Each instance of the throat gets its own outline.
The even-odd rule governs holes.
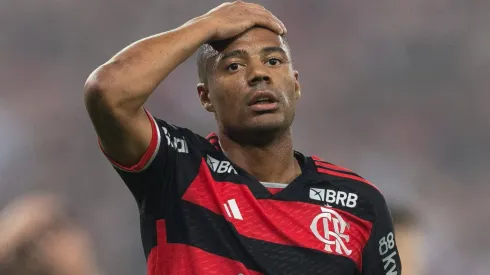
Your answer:
[[[287,133],[275,139],[275,141],[265,146],[260,146],[241,143],[229,138],[226,134],[221,134],[219,140],[220,146],[225,155],[235,164],[257,179],[258,181],[271,183],[281,183],[288,184],[301,174],[301,167],[294,153],[292,142],[291,132],[287,130]]]
[[[248,166],[246,171],[256,178],[257,180],[266,185],[286,185],[290,183],[297,177],[301,174],[301,167],[296,159],[293,155],[289,161],[284,160],[282,163],[276,160],[272,160],[267,163],[259,165],[252,165]]]

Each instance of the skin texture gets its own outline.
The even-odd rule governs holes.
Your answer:
[[[130,166],[138,163],[148,147],[152,136],[151,124],[142,106],[157,86],[179,65],[190,57],[201,45],[209,43],[215,45],[220,56],[218,62],[213,65],[209,80],[206,84],[198,85],[199,96],[204,108],[215,115],[223,151],[236,164],[261,181],[288,182],[301,172],[293,154],[292,137],[290,126],[294,117],[295,102],[299,97],[300,93],[297,73],[292,68],[288,54],[279,54],[278,50],[264,52],[264,48],[286,49],[281,37],[287,32],[284,24],[261,5],[238,1],[223,4],[173,30],[151,36],[136,42],[123,49],[107,62],[96,69],[88,78],[84,87],[86,107],[103,148],[107,155],[120,164]],[[267,112],[258,112],[247,106],[255,93],[261,90],[270,93],[277,101],[276,110]],[[228,59],[222,56],[239,49],[241,54]],[[228,68],[229,62],[233,62],[233,66]]]
[[[282,37],[265,28],[252,28],[231,41],[217,46],[219,54],[209,62],[208,79],[207,84],[202,83],[197,86],[201,103],[206,110],[214,113],[218,124],[219,130],[238,142],[253,144],[259,142],[265,144],[271,142],[264,137],[271,135],[273,136],[286,132],[292,124],[294,118],[296,101],[300,96],[298,77],[298,72],[293,70],[289,51],[283,41]],[[252,98],[257,91],[270,91],[278,101],[278,106],[276,110],[261,112],[254,111],[249,105]],[[260,134],[260,141],[255,141]]]
[[[261,26],[272,30],[278,34],[285,34],[285,27],[278,19],[263,7],[259,5],[238,1],[233,3],[224,3],[208,12],[189,21],[175,29],[139,40],[126,47],[91,73],[84,86],[84,97],[87,110],[105,152],[114,160],[123,165],[130,166],[136,164],[146,151],[150,142],[152,133],[150,122],[142,106],[158,85],[179,65],[190,57],[202,45],[209,42],[229,39],[238,35],[254,26]]]
[[[213,45],[216,51],[215,57],[207,63],[207,83],[200,83],[197,88],[202,106],[208,111],[213,113],[216,119],[218,127],[218,132],[224,152],[235,163],[262,181],[288,183],[300,174],[300,168],[293,156],[293,145],[291,129],[291,125],[294,119],[296,102],[301,96],[298,72],[293,69],[290,53],[281,36],[267,29],[255,27],[230,40],[220,42]],[[266,91],[271,93],[277,102],[277,108],[269,111],[257,111],[249,106],[252,99],[260,91]]]

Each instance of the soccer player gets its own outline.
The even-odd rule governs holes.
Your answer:
[[[135,197],[141,214],[142,240],[147,259],[148,274],[295,274],[372,274],[400,275],[401,267],[395,242],[392,223],[385,201],[378,189],[357,174],[316,157],[308,157],[293,149],[291,126],[295,112],[295,105],[301,94],[297,71],[293,69],[290,50],[283,37],[287,30],[282,22],[260,5],[238,1],[223,4],[175,29],[137,41],[124,49],[90,75],[85,86],[85,102],[103,150]],[[204,138],[185,128],[179,127],[152,116],[143,106],[152,92],[167,75],[197,51],[200,83],[196,87],[200,101],[205,110],[213,114],[217,122],[217,133]]]

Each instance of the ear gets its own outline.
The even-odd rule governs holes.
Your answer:
[[[299,75],[298,71],[295,70],[294,72],[295,82],[295,99],[299,99],[301,97],[301,93],[300,84],[298,78],[299,80]]]
[[[199,83],[197,86],[197,90],[200,101],[203,108],[209,112],[215,112],[214,107],[211,102],[209,95],[209,91],[204,83]]]

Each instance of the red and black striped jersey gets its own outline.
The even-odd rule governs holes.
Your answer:
[[[131,167],[125,167],[111,161],[135,198],[139,207],[142,238],[149,275],[204,274],[236,275],[241,274],[297,274],[348,275],[354,274],[385,275],[401,275],[401,265],[395,242],[391,218],[384,199],[379,190],[363,178],[349,170],[335,165],[316,157],[307,157],[297,151],[295,154],[303,173],[282,190],[271,192],[255,178],[229,160],[220,149],[217,136],[212,134],[206,138],[200,136],[185,128],[178,127],[149,116],[152,122],[153,132],[151,144],[139,163]]]

